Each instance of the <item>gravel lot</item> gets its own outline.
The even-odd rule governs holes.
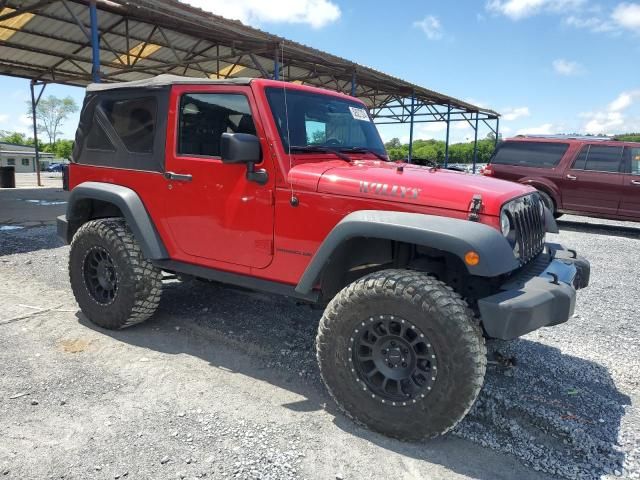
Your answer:
[[[468,417],[447,437],[423,444],[401,443],[361,429],[337,413],[319,381],[313,344],[320,311],[297,305],[293,300],[195,281],[167,280],[159,313],[153,321],[122,332],[103,331],[92,325],[79,313],[68,286],[66,266],[68,248],[58,243],[53,225],[41,224],[0,232],[0,434],[0,473],[7,478],[312,478],[520,478],[640,478],[640,332],[637,310],[640,301],[635,256],[640,239],[640,226],[570,217],[561,224],[562,233],[552,239],[576,248],[592,262],[592,286],[579,293],[576,315],[569,323],[533,333],[512,346],[517,362],[515,367],[490,365],[484,389]]]

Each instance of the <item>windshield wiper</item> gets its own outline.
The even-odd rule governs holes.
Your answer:
[[[377,157],[379,159],[383,161],[388,162],[389,160],[388,158],[376,152],[375,151],[365,147],[344,147],[346,148],[341,148],[338,150],[342,152],[357,153],[370,153]]]
[[[291,146],[290,149],[291,151],[312,152],[332,153],[334,154],[343,160],[348,161],[346,162],[351,162],[351,159],[345,154],[335,149],[318,145],[308,145],[306,146]]]

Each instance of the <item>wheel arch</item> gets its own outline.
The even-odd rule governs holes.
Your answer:
[[[441,252],[461,264],[471,275],[485,277],[496,277],[520,267],[507,240],[495,229],[480,223],[444,217],[404,212],[364,210],[350,213],[336,225],[322,243],[311,260],[296,287],[297,293],[309,293],[323,276],[330,275],[335,283],[335,270],[345,266],[343,259],[348,259],[350,263],[355,262],[352,255],[365,255],[371,252],[382,259],[386,258],[397,263],[397,254],[402,255],[403,246],[417,246]],[[476,251],[480,256],[481,262],[474,266],[468,266],[463,261],[465,254],[470,251]]]
[[[561,196],[560,192],[556,186],[551,182],[545,179],[537,178],[532,178],[526,177],[518,181],[520,183],[531,186],[547,194],[551,197],[555,204],[556,208],[560,208],[561,204]]]
[[[151,260],[159,260],[168,258],[168,253],[142,201],[136,192],[128,187],[100,182],[84,182],[75,187],[71,192],[67,207],[66,219],[68,223],[66,235],[67,242],[71,242],[75,233],[80,226],[90,220],[109,217],[123,217],[140,246],[145,257]]]

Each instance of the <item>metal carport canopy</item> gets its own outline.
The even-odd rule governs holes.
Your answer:
[[[51,82],[82,86],[94,81],[108,82],[137,80],[164,73],[206,78],[257,77],[274,78],[317,86],[350,94],[362,100],[369,108],[376,123],[410,123],[412,140],[413,124],[419,122],[446,122],[448,143],[450,121],[466,121],[477,132],[479,122],[483,122],[498,136],[499,113],[413,84],[376,70],[207,12],[174,0],[0,0],[0,74],[29,78],[36,83]]]

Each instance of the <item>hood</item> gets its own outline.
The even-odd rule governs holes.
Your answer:
[[[532,187],[488,177],[443,169],[437,169],[403,163],[396,163],[371,160],[357,160],[348,164],[343,161],[333,161],[301,164],[292,168],[289,174],[289,180],[295,186],[310,188],[320,193],[331,193],[340,195],[419,205],[445,209],[467,211],[474,196],[479,193],[482,197],[484,208],[483,213],[490,215],[498,215],[503,204],[509,200],[534,191]]]

